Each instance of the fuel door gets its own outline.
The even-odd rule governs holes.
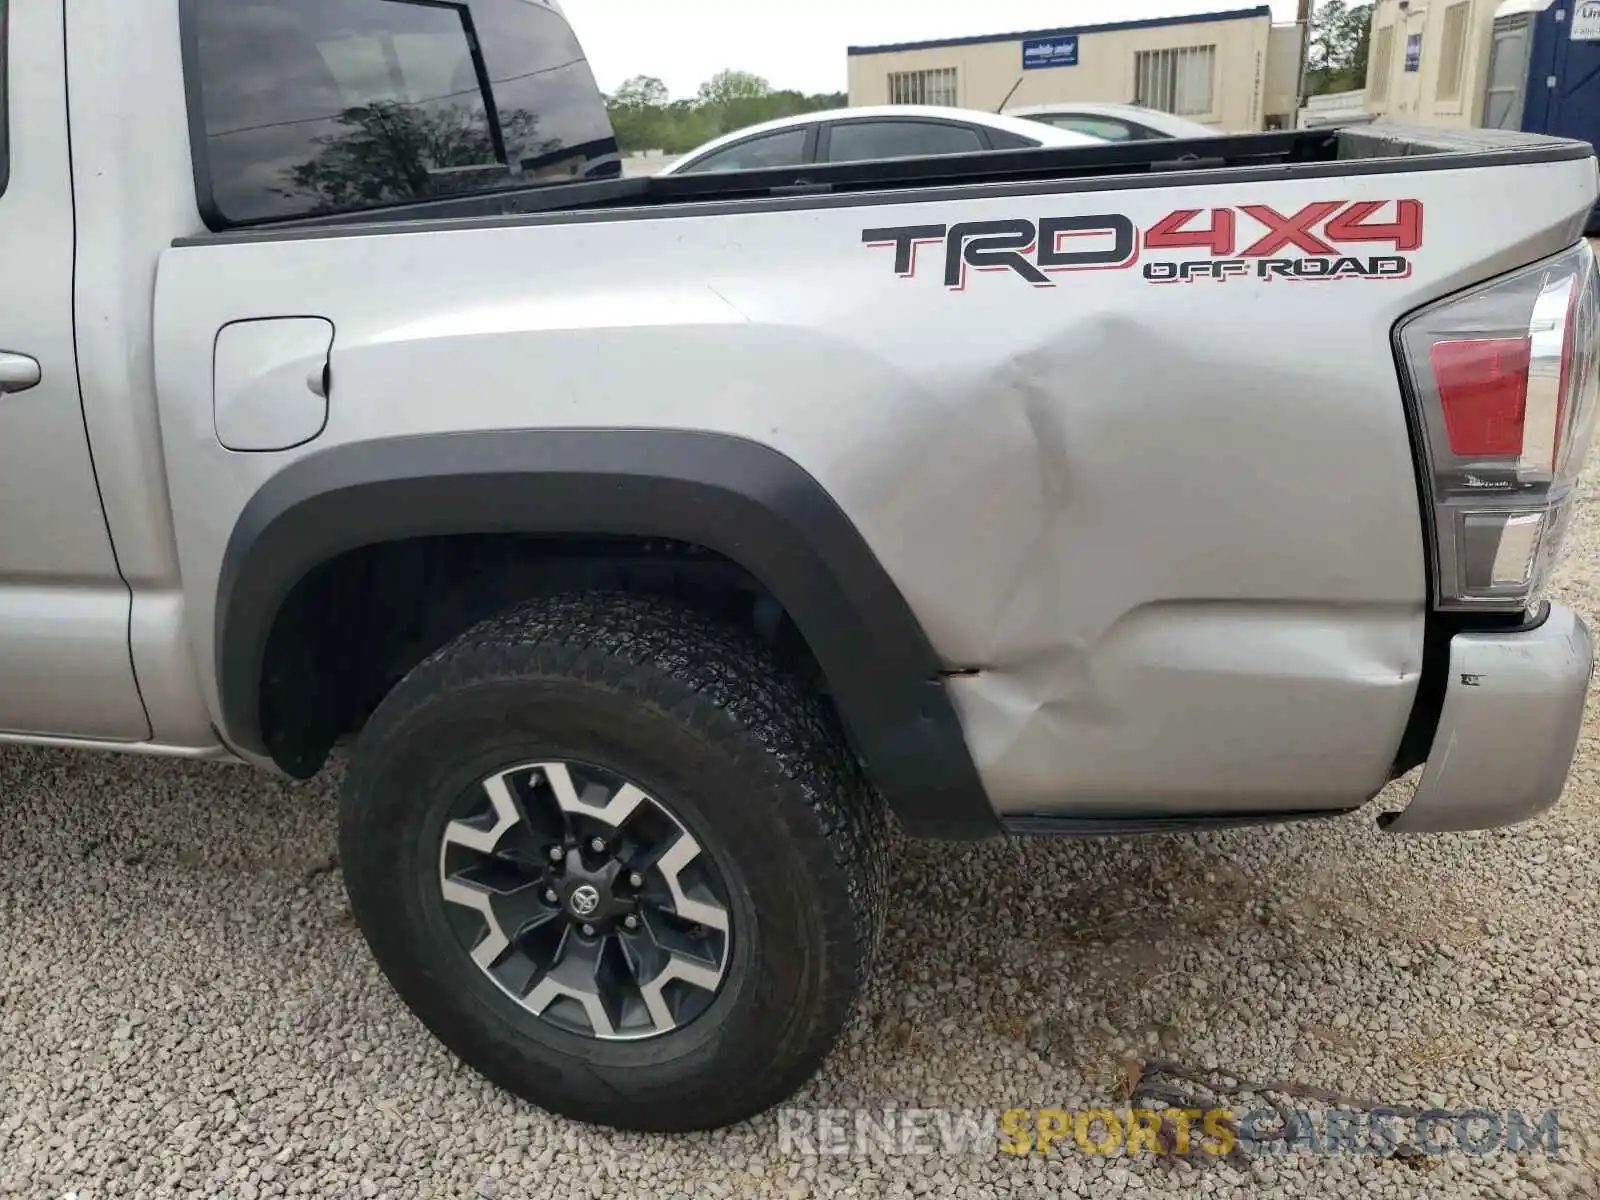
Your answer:
[[[319,436],[327,424],[333,323],[321,317],[281,317],[234,321],[222,327],[215,340],[213,366],[214,423],[219,442],[229,450],[249,452],[284,451],[304,444]]]

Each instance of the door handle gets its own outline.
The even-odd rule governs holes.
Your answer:
[[[17,353],[0,351],[0,395],[28,390],[41,382],[42,376],[41,367],[37,360],[29,356]]]

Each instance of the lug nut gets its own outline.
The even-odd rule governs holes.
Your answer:
[[[546,890],[544,894],[544,898],[547,903],[554,904],[558,902],[559,898],[558,894],[555,889],[551,888]]]
[[[592,839],[590,843],[591,850],[597,854],[605,852],[607,845],[604,839],[597,836]]]
[[[564,857],[564,850],[562,846],[558,845],[553,845],[549,851],[549,857],[552,862],[560,862]]]
[[[644,883],[644,878],[640,872],[631,872],[628,877],[628,883],[630,887],[637,889],[643,887]]]
[[[625,927],[631,930],[637,929],[640,923],[639,919],[636,915],[630,914],[624,917],[624,922]]]
[[[585,924],[581,927],[583,935],[592,937],[595,933],[595,927],[590,924]]]

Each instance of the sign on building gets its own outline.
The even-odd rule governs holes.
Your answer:
[[[1054,38],[1037,38],[1024,40],[1022,44],[1023,69],[1070,67],[1078,65],[1078,35],[1073,34]]]
[[[1600,0],[1581,0],[1574,9],[1570,36],[1572,40],[1585,41],[1600,41]]]
[[[1407,36],[1405,49],[1404,72],[1418,72],[1420,68],[1420,63],[1422,47],[1422,33],[1414,33]]]

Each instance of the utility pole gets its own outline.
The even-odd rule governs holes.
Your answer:
[[[1297,80],[1297,98],[1295,112],[1295,125],[1299,125],[1299,114],[1304,108],[1307,101],[1307,72],[1314,0],[1298,0],[1297,18],[1301,31],[1301,40]]]

